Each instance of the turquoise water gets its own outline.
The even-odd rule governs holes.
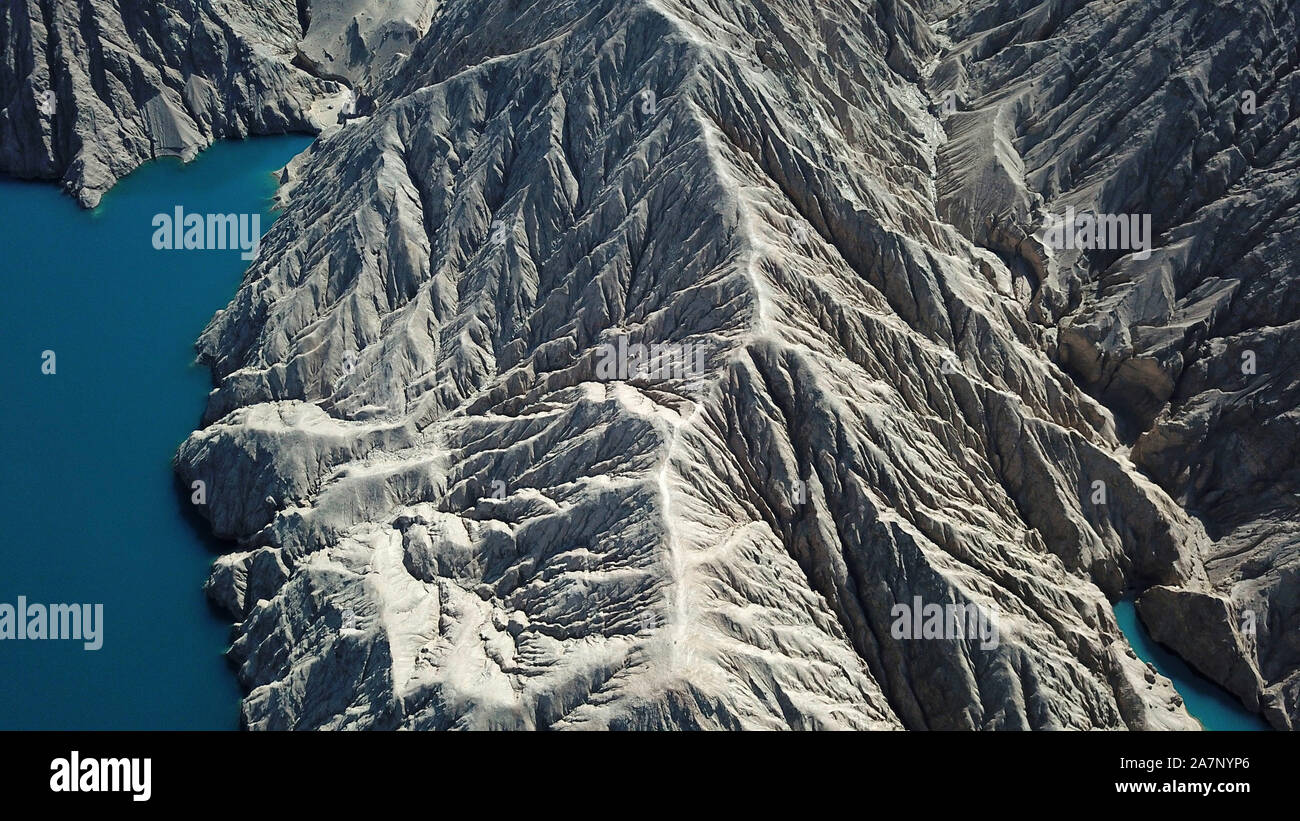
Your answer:
[[[1269,725],[1259,716],[1246,710],[1234,696],[1202,676],[1176,655],[1152,640],[1138,617],[1132,599],[1122,599],[1114,607],[1118,623],[1139,658],[1153,665],[1159,673],[1170,679],[1185,702],[1188,712],[1201,723],[1205,730],[1270,730]]]
[[[186,213],[262,213],[262,230],[269,228],[273,172],[311,142],[308,137],[278,137],[217,144],[187,166],[172,159],[151,163],[120,182],[91,213],[51,185],[0,180],[0,263],[4,288],[0,304],[0,419],[5,435],[0,480],[0,602],[14,605],[21,594],[31,603],[103,603],[103,648],[87,652],[75,641],[0,640],[0,729],[235,729],[240,692],[223,656],[229,640],[229,622],[208,605],[201,589],[215,547],[190,517],[169,466],[176,447],[198,423],[210,382],[207,370],[194,363],[193,342],[214,312],[229,302],[247,265],[237,250],[154,250],[152,216],[182,206]],[[42,374],[42,352],[53,350],[57,373]]]

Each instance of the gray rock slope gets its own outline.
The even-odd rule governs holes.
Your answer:
[[[1168,682],[1135,658],[1114,622],[1109,601],[1134,588],[1152,632],[1283,727],[1296,717],[1294,369],[1286,334],[1297,304],[1286,277],[1295,260],[1294,11],[1189,3],[953,3],[658,0],[452,0],[391,5],[377,22],[342,2],[295,17],[264,71],[285,79],[267,94],[302,117],[358,93],[365,115],[331,127],[284,171],[284,206],[236,296],[198,343],[217,380],[203,425],[176,455],[181,479],[207,483],[206,517],[235,547],[216,562],[207,590],[234,617],[244,725],[251,728],[1195,728]],[[1083,209],[1153,212],[1159,238],[1149,259],[1047,249],[1043,217],[1071,202]],[[997,638],[896,638],[893,608],[920,600],[996,613]],[[669,345],[703,368],[608,374],[602,354],[621,345]],[[0,98],[28,101],[14,79],[27,53],[50,54],[49,40],[9,21]],[[55,153],[33,175],[63,175],[81,192],[111,183]],[[1245,77],[1258,82],[1255,121],[1231,113]],[[114,137],[79,129],[80,152],[115,152]],[[1230,376],[1242,345],[1259,354],[1251,380]],[[1256,635],[1238,629],[1247,602],[1261,614]],[[14,119],[24,139],[45,133]]]
[[[1137,603],[1153,634],[1280,727],[1290,727],[1300,714],[1300,345],[1300,131],[1300,12],[1293,4],[1206,2],[1093,4],[976,2],[948,7],[935,31],[949,46],[932,76],[932,92],[953,91],[961,110],[946,121],[949,141],[941,155],[941,210],[974,241],[998,254],[1036,284],[1026,308],[1032,320],[1059,330],[1044,350],[1076,380],[1115,412],[1133,462],[1206,526],[1212,541],[1203,557],[1207,583],[1157,588]],[[1112,251],[1045,251],[1043,217],[1068,208],[1096,213],[1151,214],[1155,243],[1149,256]]]
[[[292,65],[295,47],[304,32],[294,0],[100,0],[10,0],[0,10],[0,171],[16,177],[58,179],[87,207],[95,206],[104,192],[143,161],[162,156],[192,157],[215,139],[291,131],[317,131],[334,123],[351,92],[340,83],[320,79]]]

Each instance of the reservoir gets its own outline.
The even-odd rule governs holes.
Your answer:
[[[149,163],[121,181],[93,212],[82,209],[54,185],[0,179],[0,264],[5,289],[0,309],[5,344],[0,347],[0,416],[5,440],[0,480],[0,601],[102,605],[101,647],[89,651],[81,640],[0,640],[0,729],[236,729],[241,692],[223,655],[230,639],[229,619],[212,609],[201,590],[215,548],[187,513],[169,464],[177,447],[197,425],[211,383],[207,369],[194,363],[194,341],[214,313],[228,304],[247,266],[238,247],[227,250],[155,250],[155,217],[176,214],[244,214],[264,232],[272,223],[273,172],[310,144],[310,137],[291,136],[218,143],[187,165],[171,159]]]

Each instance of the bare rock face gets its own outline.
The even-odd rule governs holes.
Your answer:
[[[974,156],[954,155],[940,183],[954,213],[1001,214],[995,229],[953,221],[969,237],[1041,282],[1028,304],[1031,318],[1059,329],[1049,354],[1090,392],[1115,411],[1133,462],[1206,526],[1212,541],[1203,559],[1209,584],[1149,592],[1138,607],[1159,637],[1252,707],[1263,703],[1274,726],[1288,727],[1296,720],[1300,640],[1297,576],[1300,538],[1300,291],[1294,284],[1300,264],[1300,151],[1294,121],[1300,102],[1297,9],[1278,3],[1181,2],[1165,6],[979,2],[953,5],[938,32],[952,45],[934,72],[932,94],[951,93],[959,111],[946,121],[953,146]],[[1150,220],[1146,245],[1053,248],[1050,223],[1068,210]],[[1006,169],[991,186],[989,168]]]
[[[426,31],[441,0],[385,0],[381,3],[364,0],[331,0],[308,2],[299,2],[304,36],[297,46],[297,61],[319,77],[336,77],[351,87],[368,87],[388,76],[399,67],[421,35]]]
[[[434,0],[377,4],[367,11],[355,0],[222,0],[208,3],[179,0],[13,0],[0,9],[0,172],[23,178],[57,179],[87,207],[92,207],[117,180],[147,160],[167,155],[190,159],[217,139],[263,134],[328,131],[356,107],[352,82],[368,75],[354,68],[362,62],[391,71],[400,63],[400,44],[412,42],[434,7]],[[336,62],[330,49],[345,48]],[[307,31],[313,13],[320,23]]]
[[[1234,627],[1237,623],[1229,600],[1223,597],[1194,591],[1158,586],[1146,591],[1138,601],[1139,614],[1155,640],[1168,645],[1214,680],[1222,682],[1226,688],[1254,710],[1260,710],[1259,699],[1263,686],[1258,673],[1248,659],[1250,651],[1239,632]]]
[[[1286,369],[1284,269],[1294,263],[1294,168],[1284,43],[1295,44],[1293,11],[1262,6],[1246,17],[1198,2],[1175,3],[1165,31],[1146,4],[650,0],[402,2],[374,20],[371,7],[345,1],[259,12],[286,16],[266,66],[232,75],[221,90],[264,78],[271,110],[309,111],[346,82],[366,103],[286,168],[280,216],[236,295],[198,342],[216,381],[203,425],[176,454],[179,475],[207,483],[206,517],[235,547],[215,564],[207,591],[233,617],[247,728],[524,728],[1195,729],[1171,685],[1132,655],[1109,604],[1127,590],[1154,588],[1139,605],[1161,640],[1193,657],[1188,631],[1212,630],[1217,663],[1197,664],[1281,726],[1297,713],[1293,528],[1281,507],[1296,460],[1288,421],[1241,434],[1245,465],[1224,457],[1223,425],[1296,416],[1294,369]],[[1044,220],[1062,207],[1156,210],[1150,256],[1053,248]],[[1262,124],[1193,105],[1244,76],[1259,77]],[[1249,383],[1222,384],[1213,346],[1245,334],[1264,363]],[[1211,207],[1232,192],[1256,213],[1254,240],[1215,240]],[[1255,646],[1229,621],[1249,590],[1271,603]],[[47,50],[61,41],[8,23],[0,42]],[[1230,502],[1228,484],[1248,478],[1262,488],[1258,508]],[[184,120],[159,116],[139,128],[183,133]],[[84,178],[48,151],[42,167]],[[1241,175],[1270,179],[1272,196],[1249,187]]]
[[[218,379],[205,428],[177,454],[183,477],[209,481],[212,522],[247,550],[218,565],[210,589],[240,620],[239,659],[248,727],[768,727],[925,728],[1194,727],[1171,688],[1136,661],[1121,640],[1106,599],[1131,584],[1203,582],[1204,531],[1126,459],[1109,414],[1040,353],[1044,336],[1011,288],[1008,266],[940,218],[936,185],[943,134],[917,81],[938,50],[922,17],[903,5],[882,16],[854,3],[736,5],[607,2],[589,5],[445,3],[399,70],[374,89],[375,110],[322,140],[292,167],[287,206],[240,292],[199,344]],[[997,637],[899,638],[896,606],[918,602],[968,606],[997,616]],[[607,369],[607,354],[667,350],[692,367]],[[259,558],[275,554],[289,575],[275,594],[250,594]]]

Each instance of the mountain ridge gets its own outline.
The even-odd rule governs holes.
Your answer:
[[[498,3],[442,2],[402,63],[355,88],[364,112],[332,126],[284,171],[281,214],[236,295],[198,341],[216,382],[203,425],[176,454],[181,479],[206,482],[213,531],[239,545],[216,562],[207,590],[238,623],[232,654],[248,692],[241,720],[249,728],[1195,728],[1172,687],[1132,655],[1107,603],[1135,586],[1151,632],[1283,728],[1295,714],[1295,668],[1284,650],[1294,593],[1283,569],[1268,579],[1273,619],[1255,647],[1240,634],[1225,543],[1138,468],[1174,488],[1150,430],[1129,455],[1128,407],[1080,376],[1086,343],[1115,356],[1071,309],[1107,255],[1066,263],[1043,242],[1039,218],[1062,200],[1026,160],[1025,118],[1007,115],[999,73],[1056,23],[1086,46],[1081,4],[937,4],[765,1],[740,6],[702,2]],[[899,640],[891,635],[894,608],[915,598],[998,613],[999,642]],[[602,380],[597,359],[616,340],[704,352],[707,374]],[[1113,25],[1137,35],[1127,3]],[[1286,528],[1272,554],[1286,564]],[[1187,624],[1217,635],[1199,643]]]

